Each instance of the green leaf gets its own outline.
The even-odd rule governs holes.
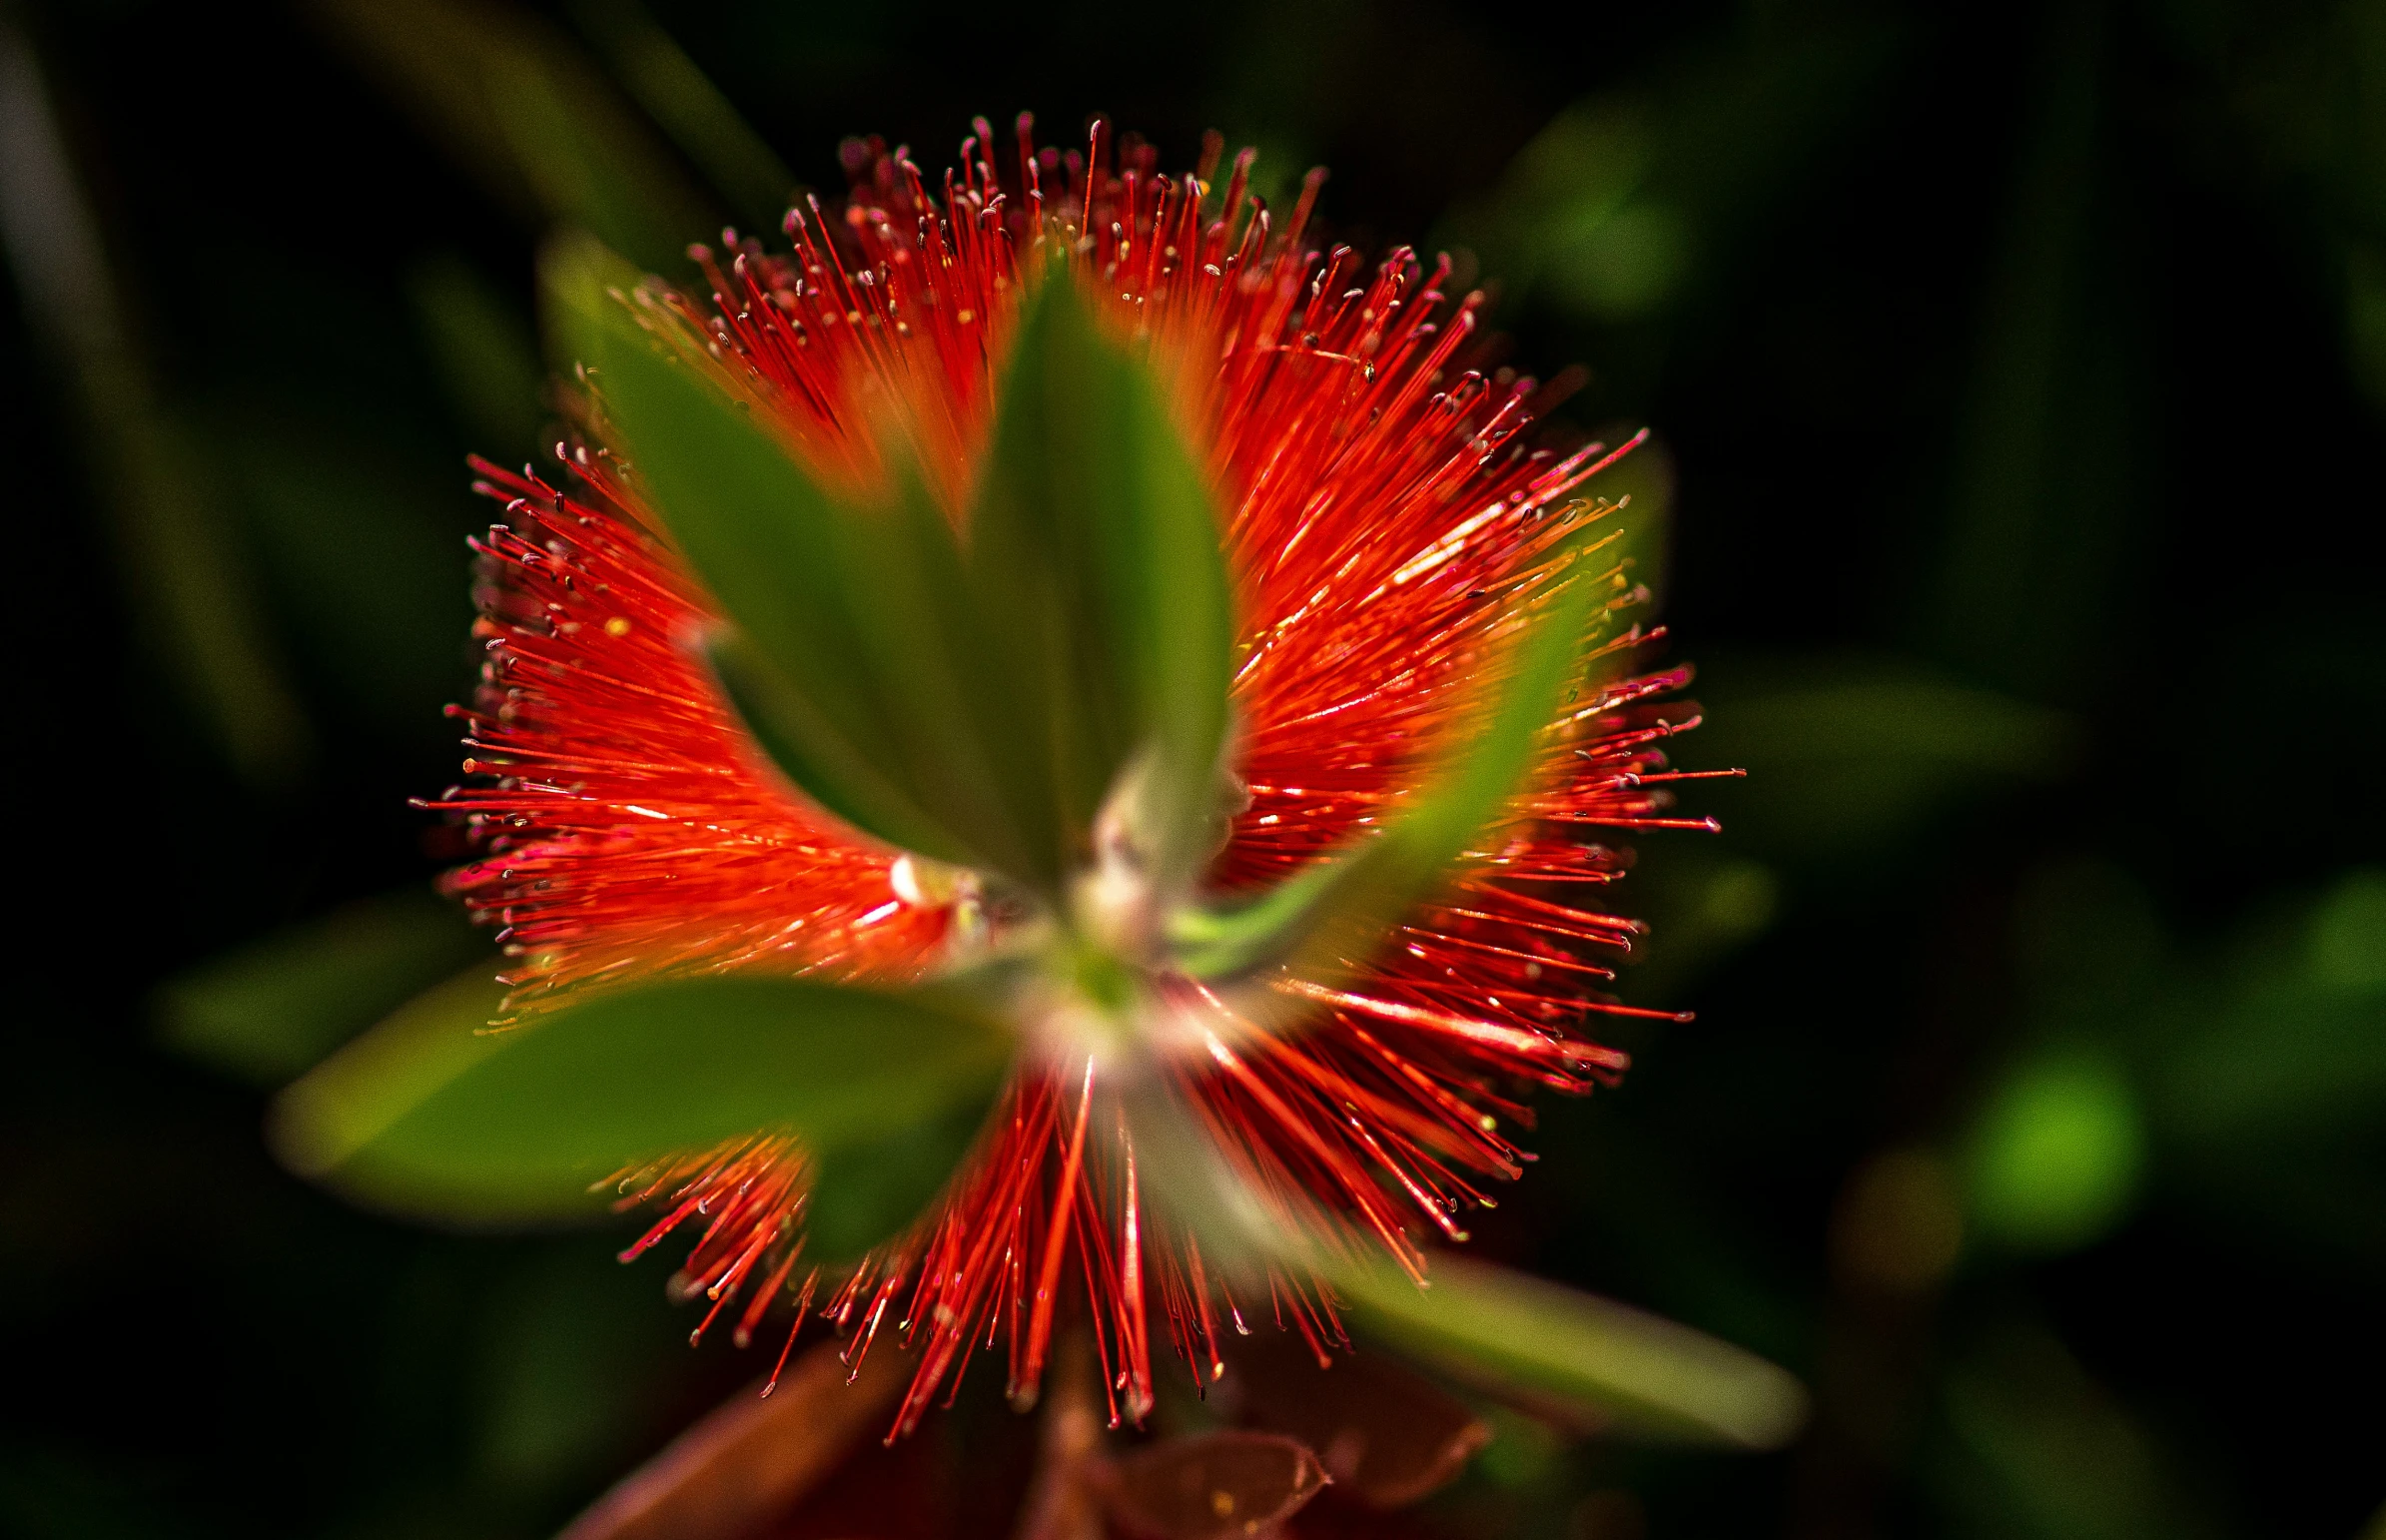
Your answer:
[[[1167,1087],[1150,1078],[1117,1096],[1154,1208],[1198,1235],[1205,1261],[1264,1290],[1266,1268],[1321,1280],[1347,1309],[1353,1325],[1417,1359],[1528,1407],[1565,1406],[1619,1433],[1650,1440],[1772,1448],[1788,1442],[1805,1419],[1808,1396],[1793,1375],[1713,1337],[1627,1306],[1445,1251],[1433,1255],[1426,1289],[1386,1261],[1359,1257],[1311,1232],[1311,1220],[1249,1183]]]
[[[162,1040],[170,1049],[256,1085],[279,1085],[298,1075],[389,1011],[475,957],[493,953],[487,935],[472,926],[460,909],[424,887],[413,887],[349,906],[318,921],[278,933],[171,981],[161,989],[157,1005]]]
[[[827,1150],[819,1156],[816,1183],[802,1218],[811,1252],[831,1261],[856,1258],[917,1220],[964,1160],[991,1114],[998,1088],[990,1081],[975,1095],[964,1097],[938,1116]]]
[[[991,446],[968,520],[971,580],[988,620],[986,630],[1054,754],[1063,860],[1074,860],[1102,802],[1135,755],[1149,752],[1135,810],[1149,857],[1167,879],[1188,880],[1213,839],[1234,633],[1232,590],[1222,551],[1222,527],[1195,452],[1179,429],[1153,368],[1103,337],[1073,279],[1056,271],[1029,302],[1001,390]]]
[[[1982,243],[1988,280],[1981,304],[1981,341],[1957,434],[1937,570],[1918,594],[1922,627],[1937,655],[1972,676],[2028,698],[2096,700],[2110,651],[2127,644],[2125,624],[2136,574],[2129,532],[2150,510],[2154,452],[2147,426],[2163,400],[2161,351],[2141,313],[2142,283],[2116,236],[2108,173],[2116,129],[2110,31],[2095,8],[2060,7],[2044,14],[2018,139],[2016,174],[1996,239]]]
[[[2317,902],[2248,922],[2236,938],[2177,969],[2169,991],[2140,1006],[2139,1054],[2149,1071],[2153,1112],[2169,1144],[2209,1164],[2254,1167],[2296,1146],[2320,1152],[2349,1168],[2359,1162],[2364,1133],[2386,1125],[2386,871],[2357,867],[2343,874]]]
[[[626,269],[588,242],[552,248],[544,275],[558,331],[595,374],[603,408],[644,489],[708,588],[750,643],[725,681],[752,701],[768,700],[769,743],[796,784],[870,834],[939,859],[1036,880],[1043,841],[1028,838],[1014,816],[1018,733],[989,733],[1003,718],[1001,680],[988,677],[951,530],[912,486],[889,506],[861,507],[833,494],[808,472],[750,399],[734,396],[704,363],[671,352],[667,318],[650,333],[623,294]]]
[[[1238,912],[1185,911],[1171,922],[1179,965],[1198,977],[1220,977],[1283,961],[1300,974],[1362,963],[1404,911],[1431,893],[1501,812],[1534,763],[1540,734],[1552,721],[1580,670],[1584,639],[1600,595],[1580,576],[1556,581],[1504,650],[1481,724],[1471,736],[1444,753],[1426,772],[1421,790],[1382,832],[1345,857],[1306,869]]]
[[[1422,1289],[1391,1267],[1337,1267],[1328,1274],[1358,1326],[1466,1379],[1586,1408],[1616,1431],[1656,1440],[1776,1448],[1790,1441],[1805,1421],[1809,1397],[1794,1377],[1764,1360],[1702,1333],[1627,1306],[1446,1251],[1432,1258],[1430,1287]]]
[[[2169,1540],[2208,1540],[2225,1532],[2196,1481],[2180,1482],[2160,1441],[2130,1411],[2127,1397],[2092,1377],[2055,1335],[2038,1322],[2012,1316],[1977,1331],[1976,1340],[1940,1371],[1940,1413],[1951,1436],[1949,1455],[1980,1473],[1968,1502],[1982,1533],[2057,1537],[2162,1536]]]
[[[957,864],[970,864],[979,855],[916,803],[903,788],[883,774],[828,722],[819,706],[745,636],[731,629],[713,635],[704,650],[718,680],[769,760],[802,792],[845,822],[901,848]]]
[[[1232,610],[1217,521],[1198,467],[1147,367],[1099,337],[1065,276],[1048,279],[1021,328],[965,545],[895,443],[895,486],[867,501],[823,487],[770,422],[767,404],[734,394],[674,320],[625,300],[627,271],[588,242],[557,247],[546,270],[558,331],[595,372],[597,393],[644,489],[744,640],[715,648],[715,665],[773,756],[802,789],[870,834],[946,861],[1001,873],[1057,902],[1067,874],[1087,864],[1094,818],[1132,764],[1153,855],[1170,873],[1191,874],[1212,837],[1231,652]]]
[[[622,1166],[766,1130],[787,1130],[823,1160],[922,1127],[986,1094],[1005,1070],[1012,1039],[990,1016],[950,993],[886,994],[795,979],[713,978],[648,986],[597,997],[511,1031],[480,1033],[473,1018],[495,1004],[487,994],[426,1001],[354,1045],[288,1091],[277,1109],[277,1146],[292,1166],[394,1209],[459,1221],[518,1221],[589,1215],[598,1209],[587,1188]]]
[[[497,981],[494,968],[483,963],[419,995],[287,1089],[274,1105],[270,1139],[286,1163],[307,1175],[329,1173],[412,1106],[436,1095],[499,1049],[504,1040],[484,1030],[502,1008],[508,989]]]
[[[2332,993],[2371,994],[2386,992],[2386,871],[2370,868],[2350,871],[2314,913],[2307,951],[2307,973],[2315,984]]]

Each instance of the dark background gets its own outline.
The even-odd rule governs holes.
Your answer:
[[[1772,1355],[1815,1387],[1819,1415],[1796,1449],[1740,1458],[1570,1443],[1520,1417],[1422,1521],[1437,1532],[1627,1540],[1641,1535],[2352,1536],[2385,1532],[2386,1226],[2386,636],[2378,462],[2386,394],[2386,4],[2187,0],[2081,5],[1703,4],[1476,9],[1415,1],[1083,7],[595,3],[538,10],[446,0],[211,5],[16,0],[0,9],[8,300],[0,309],[16,926],[0,1134],[0,1531],[19,1536],[538,1535],[760,1366],[720,1342],[689,1352],[657,1260],[616,1268],[618,1236],[442,1237],[364,1216],[278,1170],[259,1138],[270,1089],[482,946],[427,895],[442,833],[404,803],[449,781],[457,755],[438,706],[468,689],[465,450],[519,460],[540,436],[530,260],[543,229],[579,222],[662,271],[724,218],[765,222],[793,183],[836,190],[838,140],[875,131],[940,168],[977,115],[1034,108],[1055,139],[1108,111],[1187,165],[1207,126],[1260,147],[1263,192],[1330,164],[1323,215],[1341,238],[1471,253],[1526,368],[1588,367],[1576,424],[1653,423],[1675,470],[1665,613],[1712,717],[1680,759],[1753,773],[1694,797],[1728,832],[1644,840],[1631,898],[1659,927],[1629,997],[1696,1008],[1697,1024],[1630,1034],[1640,1064],[1617,1095],[1548,1109],[1537,1169],[1485,1244]],[[1632,472],[1644,502],[1669,490],[1653,455]]]

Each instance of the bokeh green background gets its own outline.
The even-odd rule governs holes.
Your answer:
[[[1260,146],[1263,192],[1330,164],[1323,214],[1343,239],[1445,245],[1491,280],[1520,366],[1590,372],[1565,413],[1582,427],[1653,423],[1664,447],[1628,470],[1643,506],[1671,500],[1670,544],[1643,554],[1711,716],[1680,760],[1753,772],[1693,794],[1728,832],[1645,839],[1630,898],[1659,927],[1627,991],[1700,1020],[1625,1034],[1640,1063],[1618,1094],[1545,1109],[1543,1164],[1479,1234],[1487,1249],[1727,1335],[1798,1370],[1819,1397],[1806,1440],[1771,1457],[1685,1456],[1565,1440],[1517,1418],[1423,1532],[1529,1536],[2359,1536],[2386,1522],[2386,5],[2374,0],[1903,6],[1860,0],[1483,10],[1427,1],[1041,7],[305,0],[278,6],[12,0],[0,10],[0,432],[6,433],[14,925],[0,1135],[0,1532],[28,1536],[535,1536],[759,1368],[662,1301],[663,1260],[616,1268],[617,1235],[439,1236],[358,1214],[277,1170],[258,1133],[270,1089],[485,945],[427,894],[450,837],[403,800],[446,785],[457,757],[439,706],[468,688],[465,449],[519,460],[541,436],[529,265],[543,230],[580,223],[664,270],[725,218],[758,227],[792,185],[838,188],[837,141],[875,131],[941,166],[973,116],[1034,108],[1058,138],[1105,110],[1188,161],[1205,127]]]

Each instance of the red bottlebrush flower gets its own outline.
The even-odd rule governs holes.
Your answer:
[[[1624,866],[1609,831],[1671,826],[1663,741],[1693,719],[1661,704],[1688,670],[1628,676],[1624,663],[1654,635],[1626,622],[1642,594],[1600,542],[1560,547],[1558,510],[1611,511],[1585,484],[1629,447],[1538,445],[1535,381],[1477,367],[1479,295],[1446,296],[1449,268],[1401,248],[1376,261],[1307,240],[1320,175],[1281,222],[1247,194],[1248,151],[1217,190],[1214,136],[1193,177],[1163,177],[1153,148],[1096,132],[1090,156],[1035,147],[1023,118],[1015,154],[981,124],[938,190],[903,153],[857,146],[845,208],[791,213],[786,255],[728,234],[721,254],[694,251],[712,290],[708,305],[650,285],[636,300],[652,328],[778,427],[826,482],[872,485],[891,420],[948,509],[965,502],[1038,247],[1062,249],[1111,330],[1149,347],[1218,490],[1240,616],[1230,768],[1247,796],[1206,876],[1210,892],[1253,895],[1362,839],[1414,790],[1421,766],[1476,719],[1483,663],[1529,603],[1559,582],[1600,584],[1607,670],[1553,721],[1503,823],[1365,967],[1270,980],[1311,1014],[1297,1033],[1244,1022],[1189,1040],[1167,1071],[1185,1106],[1251,1183],[1305,1223],[1381,1248],[1421,1277],[1426,1233],[1462,1237],[1461,1212],[1530,1159],[1506,1132],[1529,1123],[1523,1088],[1585,1093],[1626,1066],[1591,1030],[1600,1015],[1640,1014],[1603,993],[1638,926],[1597,902]],[[517,1016],[614,983],[742,970],[892,982],[931,976],[986,919],[972,881],[864,838],[800,798],[775,774],[691,642],[716,609],[605,440],[600,378],[586,443],[569,450],[560,482],[478,466],[506,515],[480,543],[483,683],[470,710],[466,783],[438,802],[480,831],[482,856],[449,879],[475,913],[502,928]],[[920,1225],[846,1272],[824,1275],[803,1256],[804,1155],[770,1132],[624,1175],[625,1202],[663,1205],[632,1255],[701,1217],[680,1283],[745,1338],[773,1300],[792,1295],[870,1339],[897,1329],[922,1352],[898,1425],[908,1426],[979,1348],[1003,1343],[1013,1394],[1031,1397],[1047,1359],[1057,1296],[1083,1280],[1117,1420],[1149,1406],[1157,1331],[1205,1379],[1216,1373],[1219,1331],[1267,1315],[1319,1345],[1341,1331],[1327,1289],[1278,1272],[1262,1298],[1235,1292],[1185,1229],[1156,1232],[1126,1130],[1100,1113],[1097,1059],[1041,1052],[1032,1041],[976,1151]],[[1230,1005],[1190,977],[1160,978],[1156,988],[1224,1023]]]

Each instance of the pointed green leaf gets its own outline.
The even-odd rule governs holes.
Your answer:
[[[1358,1249],[1321,1231],[1318,1219],[1250,1181],[1159,1076],[1146,1076],[1117,1098],[1154,1210],[1197,1234],[1206,1264],[1263,1292],[1268,1270],[1320,1280],[1347,1311],[1353,1326],[1457,1377],[1524,1404],[1570,1406],[1614,1431],[1635,1437],[1769,1448],[1788,1442],[1805,1417],[1807,1396],[1794,1377],[1760,1358],[1690,1328],[1584,1293],[1445,1251],[1432,1255],[1424,1289],[1361,1240]]]
[[[1579,1405],[1614,1430],[1656,1440],[1777,1448],[1791,1440],[1805,1421],[1809,1397],[1795,1378],[1767,1361],[1705,1334],[1621,1304],[1446,1251],[1432,1258],[1430,1285],[1423,1289],[1390,1266],[1337,1266],[1328,1274],[1357,1326],[1451,1372],[1495,1388]]]
[[[491,966],[483,963],[414,998],[284,1091],[273,1109],[271,1138],[285,1163],[307,1175],[330,1172],[407,1109],[460,1078],[501,1046],[502,1040],[484,1030],[502,1008],[507,992]]]
[[[1180,430],[1153,366],[1103,336],[1074,278],[1056,271],[1029,301],[1001,391],[992,442],[968,521],[970,571],[994,641],[1054,754],[1053,787],[1067,861],[1077,859],[1101,803],[1140,754],[1137,815],[1148,856],[1168,876],[1185,878],[1206,853],[1217,796],[1217,765],[1226,732],[1234,621],[1220,522],[1198,457]]]
[[[292,1166],[390,1208],[459,1221],[524,1221],[600,1212],[588,1186],[625,1165],[763,1131],[787,1130],[833,1166],[843,1153],[921,1129],[986,1096],[1004,1072],[1013,1040],[992,1016],[955,994],[882,993],[797,979],[724,977],[651,985],[597,997],[501,1034],[476,1031],[495,999],[466,992],[404,1012],[285,1092],[276,1112],[277,1146]]]
[[[623,267],[589,242],[555,247],[544,276],[561,340],[595,371],[598,397],[641,486],[703,581],[775,677],[767,740],[796,784],[871,834],[921,852],[1052,886],[1039,860],[1047,844],[1019,827],[1017,731],[1005,731],[1000,681],[989,679],[951,528],[909,481],[884,505],[863,507],[824,488],[760,413],[768,407],[731,393],[719,372],[672,346],[672,322],[649,313],[650,332],[624,294]],[[732,666],[733,685],[764,693],[762,670]]]
[[[1431,893],[1504,808],[1532,768],[1539,736],[1555,717],[1579,674],[1584,639],[1598,600],[1590,582],[1560,577],[1504,650],[1481,724],[1469,738],[1442,755],[1424,776],[1422,788],[1381,832],[1344,857],[1304,870],[1244,909],[1222,912],[1187,911],[1172,919],[1172,937],[1181,967],[1198,977],[1219,977],[1281,962],[1302,974],[1363,962],[1402,913]]]
[[[633,286],[618,264],[585,242],[556,248],[547,272],[558,331],[595,374],[597,394],[643,488],[746,641],[714,660],[780,766],[824,806],[893,844],[1009,876],[1052,900],[1089,855],[1094,817],[1131,767],[1147,853],[1182,878],[1207,850],[1225,722],[1232,629],[1230,586],[1203,472],[1173,420],[1150,367],[1100,336],[1066,275],[1046,281],[1022,322],[966,536],[958,536],[896,443],[894,484],[865,503],[823,487],[754,400],[735,394],[679,322],[622,297]]]

